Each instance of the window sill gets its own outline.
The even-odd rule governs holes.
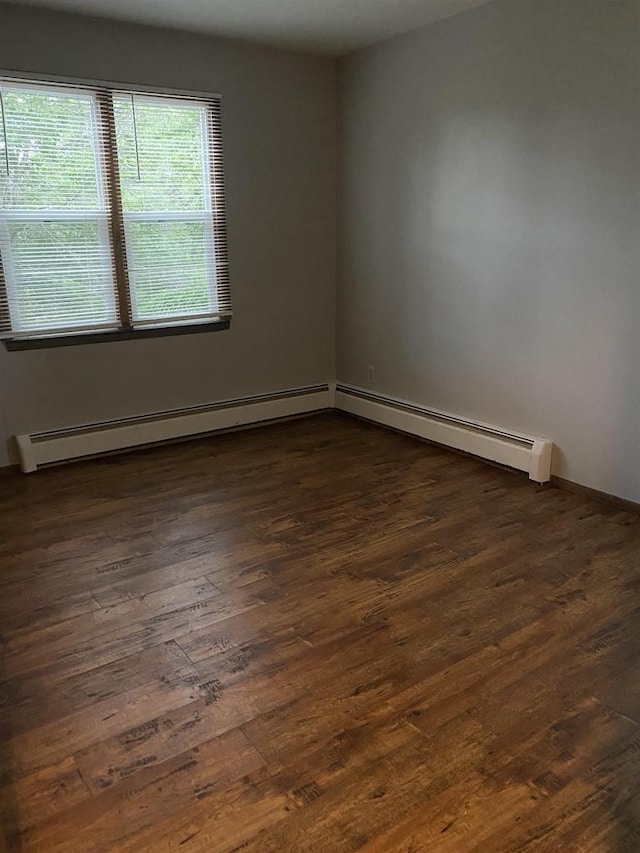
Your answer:
[[[230,328],[230,320],[220,320],[212,322],[159,327],[68,335],[58,337],[52,336],[37,338],[19,338],[7,339],[3,341],[7,350],[16,351],[110,342],[193,334],[198,333],[222,331]]]

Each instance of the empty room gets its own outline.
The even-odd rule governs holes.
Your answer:
[[[0,852],[30,853],[639,853],[640,833],[640,0],[0,0]]]

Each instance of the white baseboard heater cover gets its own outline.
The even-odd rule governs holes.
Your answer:
[[[314,412],[334,407],[334,387],[328,383],[224,401],[209,405],[192,407],[64,429],[16,436],[22,472],[35,472],[39,466],[149,444],[204,434],[249,424]]]
[[[553,443],[549,440],[513,433],[487,424],[481,423],[353,386],[337,383],[335,398],[335,408],[389,427],[526,472],[533,481],[545,483],[550,480]]]
[[[527,471],[532,480],[542,483],[549,481],[553,443],[548,440],[519,434],[346,384],[325,383],[311,386],[217,402],[213,404],[186,408],[44,432],[16,436],[22,472],[30,473],[45,465],[156,443],[201,435],[231,428],[335,408],[389,427],[520,470]]]

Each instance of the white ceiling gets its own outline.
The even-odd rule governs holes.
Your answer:
[[[24,4],[66,10],[112,18],[209,33],[297,49],[338,55],[455,14],[469,8],[486,3],[490,0],[11,0]]]

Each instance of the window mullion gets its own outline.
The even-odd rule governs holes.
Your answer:
[[[115,117],[112,92],[108,90],[97,91],[101,132],[100,136],[105,172],[105,183],[108,206],[118,309],[121,326],[125,329],[132,329],[132,306],[128,270],[125,230],[117,146]]]

